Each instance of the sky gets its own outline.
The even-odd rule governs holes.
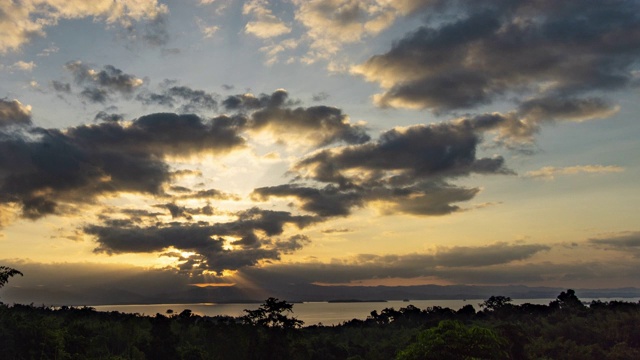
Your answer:
[[[85,290],[93,286],[139,292],[207,286],[265,287],[275,284],[360,285],[521,285],[595,288],[640,287],[640,229],[638,220],[640,196],[640,103],[640,1],[522,0],[179,0],[12,0],[0,4],[0,264],[20,269],[25,276],[12,279],[7,286],[45,292],[60,288]]]

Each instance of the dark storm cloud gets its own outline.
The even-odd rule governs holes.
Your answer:
[[[472,276],[481,277],[483,272],[494,273],[499,267],[504,274],[510,272],[504,269],[521,268],[517,261],[528,259],[538,253],[550,249],[543,245],[511,245],[503,243],[477,247],[463,247],[441,248],[434,254],[382,255],[363,254],[344,260],[334,259],[329,263],[300,263],[276,264],[258,269],[243,269],[242,273],[258,281],[275,282],[279,280],[295,282],[312,283],[346,283],[352,281],[391,278],[410,278],[434,276],[446,280],[450,280],[454,278],[464,284],[464,276]],[[531,272],[527,274],[524,270],[518,274],[523,278],[533,281],[541,279],[540,267],[536,267],[538,274]],[[487,276],[485,283],[494,282]],[[501,276],[497,276],[495,282],[500,282]],[[472,274],[478,271],[478,275]]]
[[[585,98],[581,99],[557,97],[548,97],[546,98],[538,98],[529,100],[521,103],[518,109],[519,116],[528,119],[533,122],[537,122],[557,120],[569,120],[580,121],[600,117],[608,117],[617,111],[617,107],[606,100],[601,98]]]
[[[31,107],[23,105],[17,100],[0,99],[0,128],[2,128],[11,125],[31,125]]]
[[[169,179],[168,166],[158,158],[144,153],[128,153],[109,148],[100,148],[99,144],[92,144],[74,134],[66,134],[57,130],[40,130],[36,132],[38,136],[36,140],[16,138],[1,139],[0,147],[10,150],[0,155],[0,185],[2,202],[17,202],[22,204],[24,217],[34,218],[53,212],[57,200],[77,202],[90,202],[96,194],[120,191],[130,191],[156,194],[161,192],[162,184]]]
[[[173,178],[164,156],[186,156],[201,152],[226,153],[244,145],[244,139],[238,135],[237,126],[232,122],[224,120],[214,121],[205,121],[195,115],[153,114],[139,118],[126,125],[116,122],[106,122],[69,128],[64,131],[57,130],[33,129],[30,137],[15,135],[0,137],[0,201],[4,203],[21,203],[24,216],[32,219],[55,212],[58,201],[81,202],[91,202],[99,194],[125,191],[161,195],[164,187]]]
[[[127,126],[116,123],[102,123],[95,125],[83,125],[66,130],[66,134],[80,142],[89,143],[102,148],[118,148],[118,151],[136,153],[145,153],[159,155],[188,155],[206,151],[222,153],[244,146],[245,141],[239,134],[239,125],[232,120],[222,119],[207,121],[195,115],[179,115],[171,113],[156,113],[140,117]]]
[[[389,177],[391,170],[397,174],[388,181],[401,182],[408,178],[412,180],[417,178],[432,179],[469,175],[471,173],[508,173],[504,166],[504,161],[501,157],[491,158],[476,158],[476,149],[481,140],[473,129],[456,123],[441,123],[430,125],[420,125],[394,129],[384,132],[377,141],[359,145],[321,151],[302,160],[296,166],[297,170],[318,181],[338,183],[363,183],[367,181],[382,181]],[[349,177],[344,173],[350,170],[360,170],[365,174]]]
[[[245,228],[250,229],[255,229],[263,231],[268,236],[273,236],[282,234],[285,224],[292,224],[301,229],[321,220],[314,216],[300,215],[293,215],[289,212],[281,211],[265,210],[254,207],[237,213],[238,219],[236,222],[229,225],[239,229]]]
[[[272,197],[291,197],[297,199],[302,209],[323,216],[347,216],[354,207],[360,207],[377,201],[385,212],[398,212],[419,215],[445,215],[461,209],[453,203],[471,200],[480,190],[475,188],[462,188],[449,184],[448,180],[476,173],[485,174],[512,174],[504,165],[503,157],[476,158],[476,149],[481,140],[479,133],[501,125],[504,120],[498,116],[496,119],[470,120],[393,129],[383,133],[378,140],[356,145],[319,151],[299,161],[293,169],[301,180],[305,179],[328,184],[321,187],[296,184],[289,184],[254,189],[253,195],[255,199],[264,201]]]
[[[255,200],[262,201],[266,201],[271,197],[292,197],[297,199],[300,203],[300,208],[306,211],[317,214],[324,217],[337,216],[344,216],[350,214],[351,208],[364,205],[364,195],[356,190],[342,190],[332,185],[321,188],[310,187],[293,184],[284,184],[275,186],[258,188],[253,191],[252,196]]]
[[[307,143],[316,146],[324,146],[334,143],[341,142],[351,144],[359,144],[371,140],[364,126],[350,124],[348,116],[339,109],[327,106],[296,107],[299,102],[289,99],[288,93],[284,90],[277,90],[270,94],[263,94],[256,96],[249,94],[231,95],[222,100],[220,105],[232,113],[217,116],[216,119],[226,119],[242,126],[244,131],[259,132],[269,132],[279,141],[285,143],[294,141]],[[214,111],[218,109],[218,95],[184,86],[176,86],[174,82],[165,81],[163,88],[160,92],[145,91],[138,94],[136,99],[146,105],[158,105],[177,109],[183,113],[199,113],[203,111]]]
[[[394,44],[387,53],[374,56],[354,70],[372,81],[379,82],[386,91],[375,99],[382,106],[405,106],[431,109],[436,112],[473,108],[509,96],[518,98],[525,94],[535,94],[540,98],[567,97],[578,97],[593,91],[615,91],[633,85],[633,71],[638,69],[637,59],[640,54],[640,3],[632,0],[609,1],[603,2],[528,0],[512,1],[480,1],[430,2],[424,7],[426,24]]]
[[[137,95],[136,99],[146,105],[159,105],[172,108],[178,107],[178,110],[183,113],[191,113],[205,111],[213,111],[218,109],[218,102],[216,99],[218,95],[201,90],[197,90],[186,86],[171,86],[164,89],[160,93],[148,92],[144,92]]]
[[[84,228],[85,233],[95,236],[98,244],[95,251],[109,254],[154,252],[166,250],[171,247],[184,251],[193,252],[197,254],[189,258],[189,262],[203,269],[209,269],[218,272],[225,270],[235,270],[244,266],[252,266],[263,260],[277,260],[282,253],[290,253],[301,248],[310,241],[305,235],[296,235],[284,240],[277,240],[271,238],[282,234],[287,223],[302,229],[319,220],[309,216],[295,216],[288,212],[265,210],[253,208],[235,214],[236,219],[225,223],[161,223],[151,226],[138,226],[130,222],[114,221],[107,221],[102,225],[89,225]],[[170,211],[173,217],[186,217],[186,209],[175,204],[167,204],[165,207]],[[230,242],[236,248],[228,250],[225,238],[230,236],[239,239]]]
[[[315,107],[289,109],[279,108],[267,108],[254,112],[251,117],[251,128],[259,131],[268,130],[278,137],[281,133],[287,134],[296,133],[306,141],[318,146],[324,146],[338,142],[350,144],[362,144],[371,139],[363,126],[350,124],[347,117],[340,109],[326,106],[313,106]],[[283,141],[287,138],[281,138]]]
[[[236,95],[227,97],[222,103],[226,109],[236,111],[240,113],[249,113],[248,118],[247,128],[253,131],[267,131],[274,135],[277,139],[283,142],[290,141],[293,134],[298,139],[316,146],[324,146],[339,142],[350,144],[360,144],[370,140],[364,126],[350,124],[348,116],[339,109],[327,106],[295,107],[298,102],[290,100],[288,93],[284,90],[277,90],[270,95],[262,94],[257,97],[250,94]]]
[[[224,243],[222,239],[212,239],[213,233],[211,227],[197,225],[187,225],[172,223],[159,227],[147,227],[129,226],[125,227],[92,225],[85,227],[84,231],[88,234],[96,236],[99,246],[93,251],[111,254],[124,253],[136,253],[160,251],[173,246],[179,249],[220,252]]]
[[[57,204],[53,201],[46,198],[42,196],[32,196],[22,200],[23,210],[22,216],[29,219],[34,220],[42,217],[47,215],[55,213],[56,208]]]

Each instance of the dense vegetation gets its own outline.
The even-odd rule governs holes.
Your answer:
[[[386,308],[379,313],[375,311],[365,320],[352,320],[337,326],[317,326],[301,327],[302,323],[291,316],[292,304],[270,298],[258,310],[249,311],[244,318],[219,317],[201,317],[186,310],[179,314],[148,316],[115,312],[98,312],[91,308],[60,307],[56,308],[27,305],[0,305],[0,354],[2,359],[283,359],[572,359],[640,359],[640,304],[627,302],[593,302],[585,307],[572,290],[568,290],[548,305],[511,305],[509,297],[495,296],[485,301],[478,312],[470,304],[456,311],[448,308],[432,307],[421,310],[411,305],[400,309]]]

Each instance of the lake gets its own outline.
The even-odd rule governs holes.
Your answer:
[[[293,307],[293,316],[304,322],[308,326],[320,323],[324,325],[336,325],[352,319],[366,319],[373,310],[380,311],[385,308],[391,308],[398,309],[411,305],[424,309],[435,306],[448,307],[455,311],[468,304],[473,305],[476,311],[480,310],[479,304],[486,299],[470,299],[466,300],[422,300],[375,302],[335,303],[319,302],[313,302],[295,303]],[[92,306],[99,311],[117,311],[127,313],[137,313],[143,315],[153,316],[158,313],[166,314],[168,309],[172,309],[174,314],[178,314],[188,308],[195,314],[205,316],[212,316],[223,315],[237,317],[245,315],[244,309],[254,310],[258,308],[260,304],[228,304],[200,303],[198,304],[161,304],[139,305],[110,305]],[[514,299],[512,303],[516,305],[527,303],[548,305],[553,299]],[[638,302],[640,298],[621,298],[613,299],[603,298],[602,301],[620,300],[631,302]],[[593,299],[581,299],[585,302],[589,302]]]
[[[400,301],[374,302],[333,303],[323,302],[314,302],[294,303],[292,316],[304,321],[305,326],[321,323],[325,325],[336,325],[352,319],[365,319],[374,310],[380,311],[385,308],[393,308],[398,309],[411,304],[421,309],[434,306],[449,307],[456,310],[467,304],[471,304],[478,310],[478,304],[484,301],[480,299],[475,300],[417,300],[408,302]],[[198,304],[163,304],[141,305],[116,305],[92,306],[99,311],[116,311],[128,313],[137,313],[147,315],[153,315],[157,313],[166,314],[167,309],[171,309],[176,314],[186,309],[190,309],[194,314],[206,316],[226,315],[236,317],[245,315],[244,309],[252,310],[258,308],[260,304],[255,303],[249,304],[223,304],[202,303]],[[537,303],[546,303],[550,301],[541,300]]]

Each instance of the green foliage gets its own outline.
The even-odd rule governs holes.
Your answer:
[[[401,352],[397,357],[398,360],[441,359],[504,359],[508,358],[505,350],[508,342],[490,329],[477,326],[466,326],[458,321],[446,320],[440,322],[437,327],[428,329],[419,334],[417,341]]]

